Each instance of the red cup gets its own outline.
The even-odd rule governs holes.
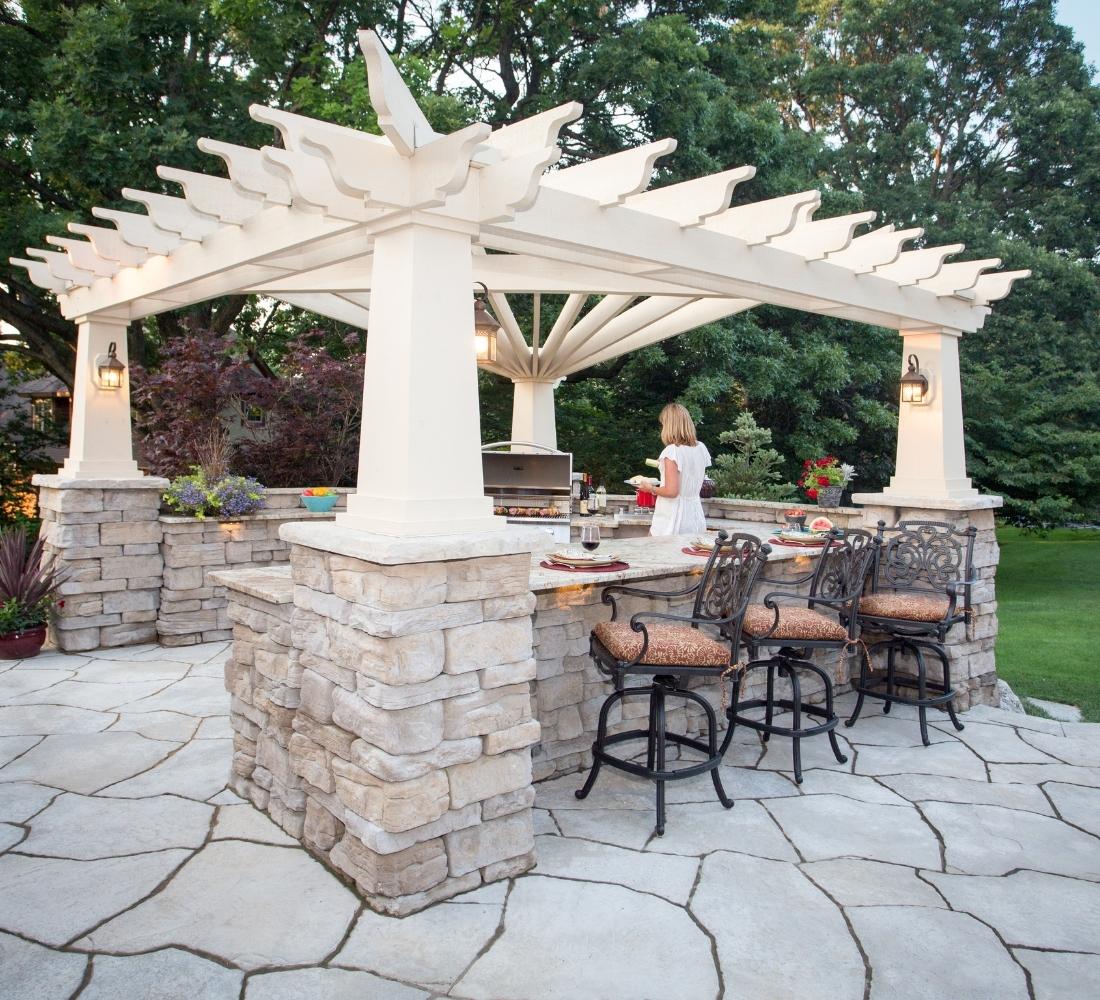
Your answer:
[[[643,509],[655,507],[656,495],[642,490],[637,490],[636,502],[638,507]]]

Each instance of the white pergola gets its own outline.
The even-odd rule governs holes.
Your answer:
[[[70,456],[60,474],[74,480],[141,477],[132,455],[128,384],[114,390],[98,385],[97,364],[113,340],[124,364],[129,321],[231,293],[260,293],[370,330],[358,489],[340,520],[349,527],[396,536],[502,528],[483,492],[471,291],[483,281],[502,328],[494,370],[516,383],[513,438],[555,445],[553,385],[574,372],[765,302],[897,329],[932,383],[926,403],[901,405],[896,473],[886,493],[900,498],[965,500],[976,495],[965,472],[957,339],[981,327],[993,303],[1029,271],[989,273],[999,259],[944,263],[962,244],[904,250],[923,230],[887,226],[856,236],[874,212],[815,220],[821,196],[813,190],[730,208],[733,189],[756,173],[746,166],[650,191],[655,160],[674,151],[675,139],[660,140],[566,169],[556,169],[558,131],[583,112],[575,102],[495,130],[480,122],[447,135],[434,132],[373,31],[359,34],[382,136],[256,105],[251,116],[279,130],[282,146],[254,149],[202,138],[198,147],[224,161],[228,179],[161,166],[159,176],[181,186],[182,198],[124,188],[146,214],[92,209],[108,226],[70,225],[77,238],[50,237],[56,251],[34,250],[14,262],[58,298],[61,312],[79,325]],[[513,316],[508,294],[568,296],[550,330],[524,331]]]

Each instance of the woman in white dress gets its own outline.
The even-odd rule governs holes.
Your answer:
[[[645,488],[657,497],[650,531],[651,536],[662,536],[704,533],[706,528],[700,493],[706,469],[711,465],[711,457],[706,447],[697,440],[695,427],[689,412],[681,404],[669,403],[660,413],[661,439],[665,447],[659,457],[661,476],[659,485],[652,481]]]

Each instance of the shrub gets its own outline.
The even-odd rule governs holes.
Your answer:
[[[234,518],[253,513],[263,508],[265,488],[256,479],[237,475],[226,475],[208,482],[205,472],[197,466],[190,474],[174,478],[164,496],[164,501],[171,510],[184,515],[191,515],[202,521],[208,516],[219,518]]]
[[[58,600],[59,588],[69,574],[54,561],[45,559],[42,539],[38,538],[31,542],[21,527],[0,530],[0,635],[9,635],[45,625]]]
[[[769,429],[759,427],[751,413],[746,411],[740,414],[735,421],[733,429],[719,434],[719,442],[724,445],[733,445],[733,451],[716,455],[711,473],[716,485],[717,495],[725,497],[773,501],[790,499],[795,489],[793,484],[781,481],[782,456],[771,447],[772,433]]]

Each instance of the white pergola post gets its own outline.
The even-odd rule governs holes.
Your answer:
[[[72,407],[69,455],[58,473],[63,479],[141,479],[143,475],[133,458],[129,376],[129,367],[122,373],[122,385],[116,389],[101,388],[96,366],[107,353],[110,343],[115,343],[117,359],[127,365],[127,319],[96,317],[78,319],[78,336]]]
[[[958,347],[959,331],[943,329],[932,332],[900,331],[903,338],[903,361],[913,353],[917,356],[921,371],[930,379],[929,401],[919,404],[900,402],[895,473],[890,484],[883,492],[885,496],[900,499],[964,500],[979,496],[966,474],[965,452]]]
[[[535,444],[557,450],[557,439],[554,392],[557,379],[513,379],[514,391],[511,439],[515,441]]]
[[[397,536],[504,530],[504,520],[493,516],[491,499],[484,494],[480,454],[480,426],[474,334],[471,238],[467,233],[407,223],[375,235],[370,325],[367,352],[358,489],[337,521],[346,527]]]

